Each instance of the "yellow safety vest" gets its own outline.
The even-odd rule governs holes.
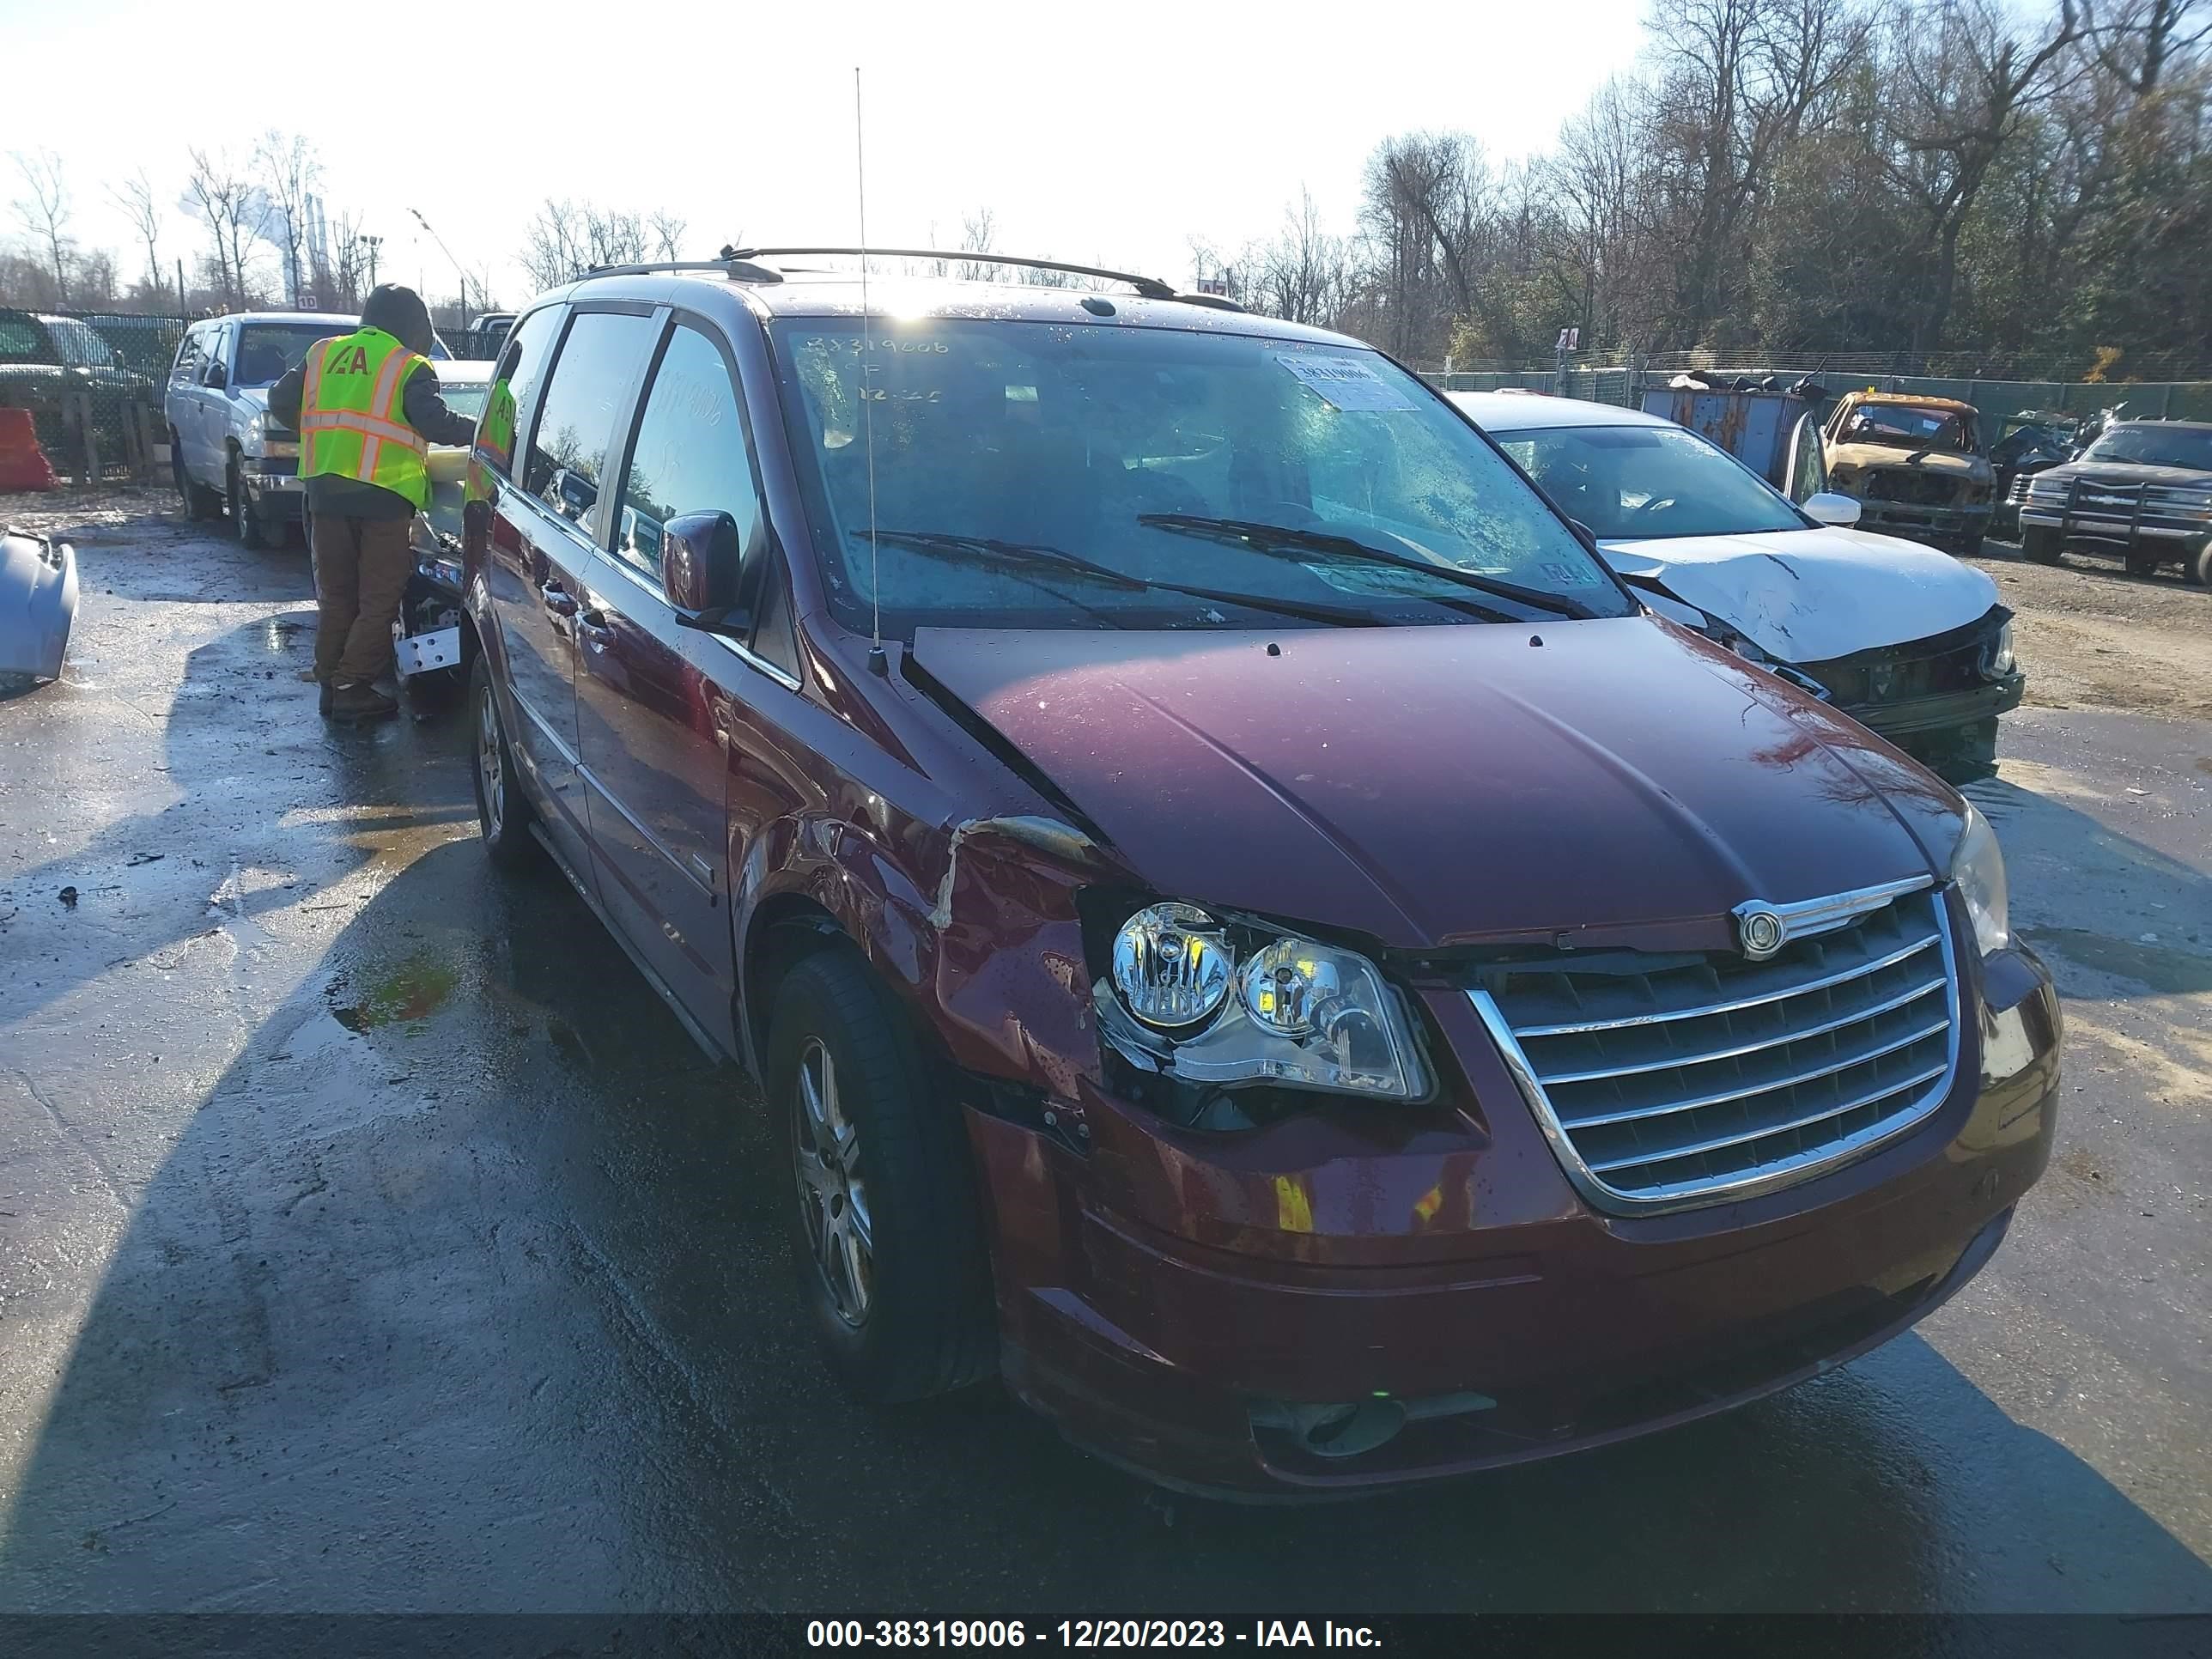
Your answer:
[[[349,335],[317,343],[306,355],[301,418],[302,447],[300,476],[337,475],[377,485],[402,496],[421,511],[430,495],[427,439],[406,422],[404,412],[404,388],[416,370],[428,368],[428,360],[410,350],[392,335],[376,328],[363,328]]]
[[[491,383],[485,407],[473,444],[465,492],[465,504],[489,500],[493,493],[493,471],[504,475],[511,471],[516,409],[508,380],[502,378]]]

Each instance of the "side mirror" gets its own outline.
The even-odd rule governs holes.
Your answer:
[[[228,376],[223,364],[218,361],[209,363],[202,376],[201,382],[204,386],[215,389],[224,389],[228,383]]]
[[[1808,497],[1801,506],[1806,514],[1821,525],[1839,527],[1849,527],[1858,524],[1862,512],[1862,504],[1856,498],[1834,491],[1821,491]]]
[[[736,521],[728,512],[720,511],[679,515],[660,526],[660,564],[665,594],[683,623],[723,631],[743,629],[746,619],[734,614],[744,546]]]

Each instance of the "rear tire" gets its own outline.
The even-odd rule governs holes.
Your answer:
[[[2029,526],[2023,531],[2021,545],[2024,556],[2030,561],[2056,566],[2063,558],[2064,546],[2063,538],[2057,532],[2042,526]]]
[[[253,550],[262,550],[268,544],[267,527],[258,510],[244,490],[240,466],[237,458],[233,457],[227,472],[227,502],[235,535],[241,547]]]
[[[778,1125],[793,1194],[791,1235],[802,1303],[829,1360],[850,1393],[873,1404],[909,1401],[946,1393],[986,1378],[996,1370],[997,1329],[982,1217],[960,1106],[937,1089],[904,1014],[855,950],[839,943],[813,952],[789,971],[778,988],[769,1042],[768,1099]]]
[[[529,830],[535,811],[522,789],[513,753],[507,739],[495,690],[485,659],[478,654],[469,681],[469,712],[473,721],[472,775],[481,841],[490,860],[501,870],[518,871],[533,863],[540,853]]]

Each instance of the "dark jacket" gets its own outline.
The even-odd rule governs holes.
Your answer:
[[[411,519],[416,508],[405,497],[379,485],[333,475],[318,475],[307,480],[307,507],[312,514],[375,520]],[[435,373],[417,370],[410,376],[403,394],[402,410],[405,422],[432,444],[465,445],[473,441],[474,422],[449,410],[440,397]],[[427,309],[410,290],[387,284],[374,291],[364,308],[362,324],[392,334],[410,349],[428,355],[432,331]],[[268,404],[271,418],[297,430],[304,391],[304,367],[295,367],[270,387]]]

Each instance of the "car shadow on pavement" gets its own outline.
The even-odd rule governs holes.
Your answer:
[[[90,818],[100,826],[86,840],[30,866],[15,866],[0,885],[0,918],[12,970],[7,1013],[22,1022],[125,962],[161,961],[225,932],[250,948],[262,919],[376,863],[400,861],[428,840],[474,820],[464,738],[449,720],[414,730],[331,728],[315,714],[314,688],[299,677],[313,659],[313,610],[260,617],[192,649],[167,710],[142,709],[102,680],[101,692],[120,720],[160,727],[159,758],[143,779],[109,767],[97,721],[64,702],[69,685],[40,688],[43,698],[5,708],[13,736],[38,763],[15,762],[11,782],[50,797],[41,814],[53,830]],[[106,811],[111,795],[134,803],[130,810]]]
[[[816,1359],[796,1312],[784,1248],[788,1194],[754,1095],[730,1069],[706,1062],[578,901],[550,874],[496,879],[473,842],[451,840],[414,856],[367,901],[207,1091],[136,1200],[90,1302],[48,1314],[76,1332],[0,1533],[0,1610],[799,1610],[842,1614],[1359,1613],[1433,1609],[2212,1609],[2212,1571],[2087,1462],[2008,1416],[1917,1336],[1781,1399],[1628,1446],[1354,1505],[1276,1510],[1165,1500],[1069,1448],[990,1389],[924,1407],[876,1413],[845,1401]]]
[[[1969,786],[1965,792],[1989,819],[2005,852],[2014,929],[2039,951],[2058,958],[2051,963],[2063,994],[2115,998],[2212,992],[2212,876],[2110,828],[2088,811],[2000,776]]]

